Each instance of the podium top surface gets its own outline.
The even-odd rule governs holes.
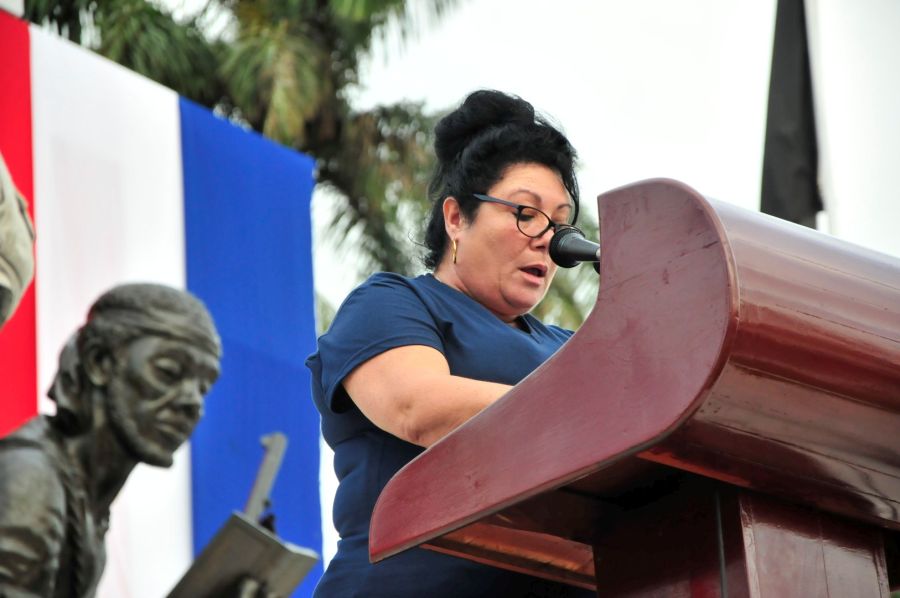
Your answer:
[[[651,180],[611,191],[598,198],[602,244],[601,281],[596,305],[584,324],[560,351],[502,398],[411,462],[388,483],[375,507],[370,532],[370,555],[376,561],[555,492],[556,500],[590,497],[614,502],[665,479],[668,471],[685,471],[761,491],[888,528],[900,529],[900,304],[900,260],[774,218],[706,199],[688,186],[671,180]]]

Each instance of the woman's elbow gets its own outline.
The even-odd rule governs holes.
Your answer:
[[[438,434],[433,425],[428,422],[410,415],[402,418],[401,424],[396,434],[399,438],[407,442],[426,448],[430,446],[442,436]]]

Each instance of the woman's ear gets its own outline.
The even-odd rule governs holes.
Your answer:
[[[451,240],[455,239],[460,230],[462,229],[465,223],[465,216],[462,214],[459,203],[455,197],[449,196],[443,201],[443,213],[446,233]]]

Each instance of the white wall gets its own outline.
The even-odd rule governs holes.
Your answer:
[[[182,176],[178,97],[174,92],[84,49],[31,25],[32,94],[37,255],[36,272],[39,394],[46,392],[57,368],[57,355],[67,338],[84,322],[87,308],[102,293],[118,283],[151,281],[182,288],[185,284]],[[108,561],[98,594],[100,598],[157,598],[172,588],[192,561],[190,494],[190,458],[187,445],[176,453],[174,466],[168,470],[139,464],[112,506],[110,530],[106,538]],[[41,411],[53,410],[42,396]]]

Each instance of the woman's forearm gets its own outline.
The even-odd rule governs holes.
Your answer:
[[[388,351],[371,359],[358,367],[345,378],[344,386],[348,394],[366,417],[381,429],[411,443],[426,447],[437,441],[488,406],[509,390],[510,386],[451,375],[446,360],[442,354],[433,348],[422,346],[407,346]]]

